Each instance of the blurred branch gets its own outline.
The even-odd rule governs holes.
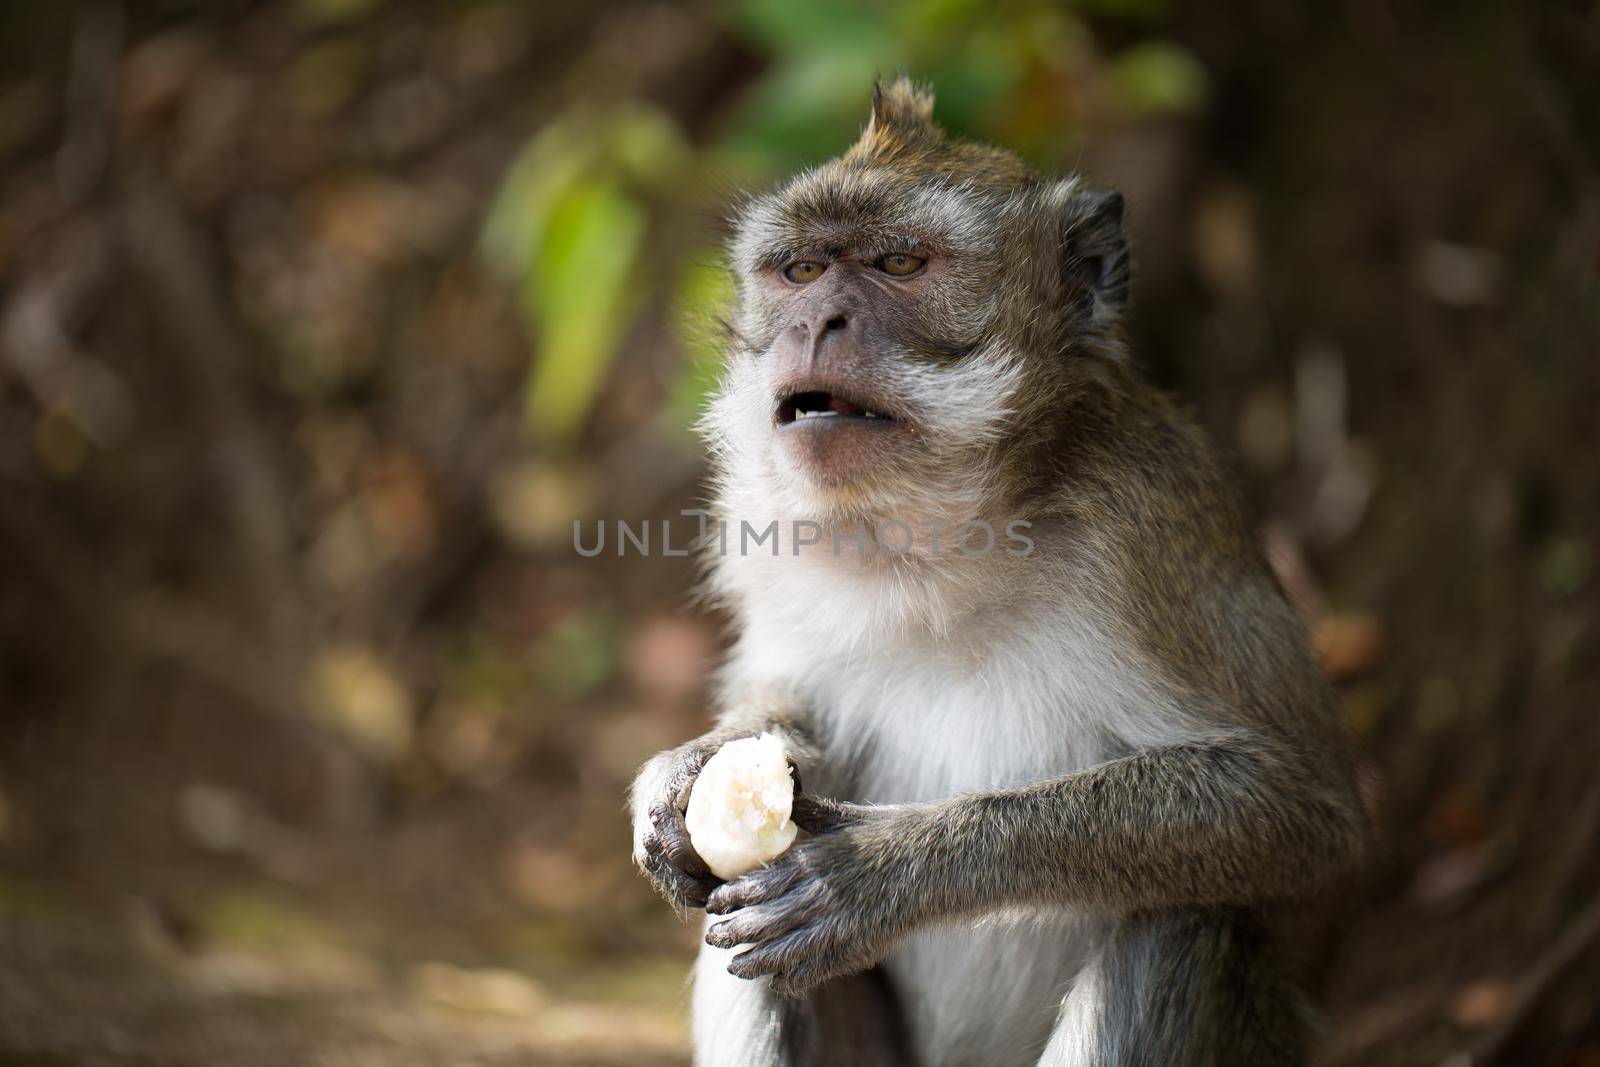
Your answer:
[[[289,496],[252,408],[246,384],[253,359],[250,348],[224,309],[224,299],[208,269],[200,235],[168,195],[147,186],[128,192],[123,213],[130,247],[130,268],[143,282],[176,344],[174,353],[196,403],[199,429],[224,473],[224,490],[256,607],[276,645],[289,648],[305,630],[295,624],[300,601],[292,555]]]
[[[1500,1061],[1534,1011],[1560,979],[1600,940],[1600,897],[1595,897],[1536,960],[1530,969],[1517,984],[1510,1007],[1499,1024],[1480,1038],[1469,1051],[1446,1061],[1451,1065],[1487,1064]]]
[[[70,69],[66,90],[64,136],[55,160],[57,180],[64,200],[71,204],[82,201],[93,191],[107,171],[111,151],[116,80],[124,33],[124,16],[120,4],[95,4],[79,13],[72,42]]]
[[[0,498],[0,537],[10,542],[10,550],[27,564],[27,572],[46,585],[95,645],[96,654],[111,660],[130,648],[142,656],[170,660],[259,712],[296,722],[301,728],[307,723],[282,675],[254,651],[262,644],[239,633],[227,620],[155,593],[138,594],[121,587],[71,530],[50,518],[42,501],[26,497],[14,488]]]
[[[1549,74],[1538,74],[1528,79],[1530,109],[1554,157],[1558,160],[1574,183],[1589,191],[1600,181],[1600,165],[1574,117],[1571,97]]]
[[[1564,830],[1560,845],[1546,881],[1545,901],[1538,913],[1548,924],[1559,916],[1562,906],[1570,897],[1570,891],[1581,877],[1594,852],[1594,842],[1600,838],[1600,778],[1590,783],[1582,798],[1571,809],[1570,821]]]
[[[337,823],[355,825],[365,821],[371,809],[371,786],[365,766],[347,744],[320,727],[304,712],[296,686],[300,671],[285,672],[271,657],[260,653],[264,643],[243,633],[218,614],[152,591],[137,593],[121,587],[68,527],[49,518],[45,505],[13,488],[0,496],[0,543],[10,542],[10,551],[27,564],[27,572],[43,583],[71,615],[94,645],[95,657],[109,663],[130,658],[172,664],[254,712],[278,722],[317,762],[327,803],[324,808]]]

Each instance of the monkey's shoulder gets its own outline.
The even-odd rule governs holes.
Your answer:
[[[1062,416],[1071,423],[1062,429],[1046,493],[1058,511],[1122,531],[1137,530],[1145,540],[1168,537],[1194,544],[1205,538],[1218,548],[1232,549],[1249,538],[1249,519],[1239,480],[1193,415],[1166,393],[1131,377],[1085,410]]]

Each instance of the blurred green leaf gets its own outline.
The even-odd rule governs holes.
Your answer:
[[[755,41],[780,54],[807,53],[837,55],[842,52],[868,56],[892,50],[896,44],[887,19],[895,11],[892,5],[859,3],[854,0],[812,0],[806,3],[795,3],[790,0],[738,0],[733,6],[735,24]]]
[[[619,661],[619,638],[615,619],[610,612],[600,609],[573,611],[550,629],[540,641],[535,651],[536,670],[541,682],[540,690],[561,698],[571,699],[584,696],[614,675]]]
[[[640,104],[635,104],[618,112],[604,128],[600,146],[626,176],[643,188],[660,187],[684,169],[690,161],[690,150],[676,121],[662,111]]]
[[[872,86],[883,65],[869,56],[850,52],[803,57],[777,65],[747,93],[721,146],[733,158],[725,166],[738,172],[764,179],[839,153],[849,142],[868,118]]]
[[[466,634],[458,646],[452,649],[445,663],[445,692],[486,703],[498,703],[526,692],[533,684],[529,663],[519,650],[511,650],[489,629],[475,629]]]
[[[633,268],[645,234],[647,216],[644,207],[616,183],[600,181],[590,185],[569,187],[552,211],[537,262],[524,283],[522,305],[531,322],[537,348],[525,398],[525,418],[542,438],[552,441],[570,441],[591,409],[609,363],[638,303],[632,280]]]
[[[533,268],[551,210],[565,190],[577,182],[590,162],[591,153],[575,124],[557,123],[539,132],[519,155],[508,172],[491,207],[483,230],[482,251],[491,268],[513,280],[523,278]]]
[[[521,310],[534,351],[526,386],[524,411],[527,425],[548,443],[571,444],[592,409],[616,350],[647,294],[637,270],[649,223],[649,194],[684,172],[691,158],[674,120],[655,109],[633,103],[607,115],[572,114],[546,128],[533,139],[510,170],[484,227],[483,252],[492,267],[519,286]]]
[[[1168,14],[1172,6],[1170,0],[1077,0],[1076,6],[1085,13],[1131,19],[1155,21]]]
[[[312,23],[321,24],[354,22],[364,18],[385,4],[385,0],[299,0],[298,7],[303,18]]]
[[[948,57],[928,65],[930,78],[937,90],[937,107],[940,121],[954,133],[968,135],[981,135],[989,114],[1014,93],[1028,65],[1030,42],[1011,27],[981,26],[965,37],[962,46]]]
[[[989,9],[991,5],[984,0],[913,0],[899,5],[896,11],[897,28],[901,33],[912,35],[920,39],[961,30],[966,20]]]
[[[1208,93],[1208,77],[1202,65],[1190,52],[1178,45],[1164,42],[1150,42],[1132,47],[1118,55],[1109,65],[1107,77],[1120,103],[1132,116],[1194,113],[1205,104]]]
[[[679,270],[673,302],[674,320],[685,359],[663,405],[662,417],[671,427],[685,429],[697,422],[716,387],[724,364],[725,342],[722,325],[731,308],[734,296],[732,277],[714,250],[705,249],[686,257]]]
[[[907,68],[912,55],[904,32],[894,22],[902,10],[895,5],[855,3],[850,0],[820,0],[802,5],[779,0],[736,0],[730,7],[731,28],[774,57],[767,73],[748,90],[721,146],[731,157],[727,167],[763,179],[837,153],[866,118],[874,80]]]
[[[723,169],[765,180],[839,153],[868,118],[873,81],[903,71],[935,87],[939,121],[955,135],[1002,139],[1019,128],[1013,116],[1027,115],[1022,126],[1040,131],[1040,144],[1028,146],[1046,158],[1068,146],[1071,135],[1064,95],[1039,95],[1041,84],[1028,78],[1036,69],[1050,72],[1045,89],[1095,61],[1079,21],[1050,0],[1014,0],[997,4],[968,0],[912,0],[897,4],[780,4],[770,0],[740,0],[731,7],[730,26],[772,56],[768,72],[747,91],[721,141]]]
[[[319,919],[283,895],[269,890],[246,887],[221,892],[202,902],[195,920],[206,940],[228,946],[291,951],[317,941],[327,941],[329,934]]]
[[[1540,582],[1547,591],[1564,596],[1577,592],[1587,583],[1593,568],[1593,553],[1588,541],[1581,537],[1566,537],[1554,542],[1545,552],[1539,566]]]
[[[368,71],[369,57],[359,39],[337,39],[306,48],[286,73],[285,80],[287,91],[297,110],[308,117],[317,118],[329,115],[345,104],[357,91]]]

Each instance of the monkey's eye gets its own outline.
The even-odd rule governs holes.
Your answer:
[[[786,279],[792,282],[802,284],[816,280],[826,269],[825,265],[814,261],[797,261],[784,268],[783,273]]]
[[[908,276],[917,272],[925,265],[925,259],[907,254],[890,254],[879,259],[876,265],[878,269],[888,274],[901,277]]]

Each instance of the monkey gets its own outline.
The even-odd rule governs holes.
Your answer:
[[[736,282],[724,379],[705,416],[716,517],[763,527],[770,518],[846,529],[852,540],[794,536],[780,551],[711,551],[707,588],[733,619],[733,639],[715,684],[716,724],[707,735],[648,760],[631,788],[635,862],[680,913],[706,912],[691,999],[695,1062],[705,1067],[1287,1064],[1304,1061],[1314,1020],[1309,972],[1296,932],[1317,923],[1361,869],[1371,832],[1356,789],[1353,753],[1305,633],[1253,536],[1238,487],[1195,422],[1135,367],[1123,323],[1131,286],[1123,198],[1074,178],[1043,178],[1010,151],[954,138],[933,120],[933,93],[902,77],[878,85],[864,132],[848,151],[739,206],[728,254]],[[805,783],[793,802],[802,837],[771,864],[723,883],[695,855],[682,818],[697,771],[725,741],[769,731],[781,736]],[[951,551],[952,530],[1021,523],[1032,551]],[[894,523],[894,544],[858,531]]]

